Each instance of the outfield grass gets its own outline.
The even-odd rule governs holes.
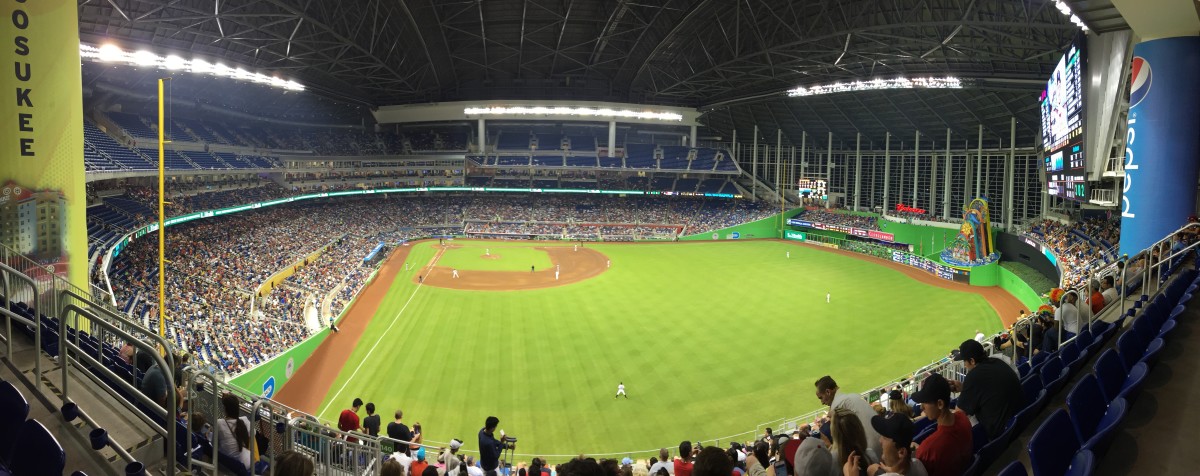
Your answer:
[[[437,265],[448,268],[456,268],[460,270],[511,271],[529,271],[531,266],[536,266],[536,270],[545,270],[552,266],[551,261],[545,251],[537,250],[532,246],[492,241],[486,242],[456,240],[453,247],[447,250],[439,260]],[[485,253],[490,253],[491,258],[485,258]]]
[[[681,440],[710,440],[755,429],[756,423],[803,414],[819,407],[812,384],[820,376],[831,373],[846,391],[860,391],[903,375],[943,355],[977,330],[999,330],[999,319],[982,297],[923,284],[889,268],[817,249],[779,242],[717,242],[688,244],[588,245],[610,256],[612,268],[594,279],[563,287],[519,292],[461,291],[414,285],[410,279],[398,279],[322,405],[319,417],[331,420],[357,396],[376,404],[386,423],[397,407],[404,410],[407,424],[421,421],[428,441],[462,438],[474,451],[475,435],[488,415],[499,416],[503,430],[519,437],[518,453],[549,455],[620,453],[677,446]],[[435,254],[428,242],[414,247],[409,262],[425,263]],[[619,380],[627,385],[629,400],[612,398]],[[825,304],[825,292],[832,293],[832,304]]]

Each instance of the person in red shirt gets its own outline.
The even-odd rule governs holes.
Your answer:
[[[925,379],[920,390],[912,394],[911,398],[921,405],[925,417],[937,422],[936,430],[918,446],[915,455],[923,464],[930,476],[958,476],[969,466],[973,458],[972,428],[968,417],[961,412],[949,408],[951,389],[949,382],[939,374],[934,373]]]
[[[694,455],[692,445],[690,441],[683,441],[679,447],[679,453],[674,462],[674,476],[692,476],[693,466],[692,459]]]
[[[363,404],[362,400],[359,398],[355,398],[352,403],[352,407],[341,412],[338,422],[338,429],[344,432],[356,431],[361,428],[360,421],[357,413]]]
[[[1102,293],[1100,283],[1099,281],[1093,280],[1090,285],[1091,287],[1091,294],[1089,301],[1093,315],[1098,314],[1106,306],[1106,300]]]

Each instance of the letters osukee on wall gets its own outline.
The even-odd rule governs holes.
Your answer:
[[[19,156],[24,157],[35,157],[33,132],[34,106],[31,98],[32,92],[30,85],[32,78],[32,68],[27,59],[31,52],[29,38],[23,34],[29,28],[30,16],[23,6],[27,0],[16,0],[17,7],[12,11],[11,20],[16,32],[13,41],[15,48],[15,53],[18,57],[14,64],[14,70],[16,82],[14,111],[17,111],[15,122],[20,133],[17,143]]]

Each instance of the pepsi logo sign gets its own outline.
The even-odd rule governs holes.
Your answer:
[[[1150,63],[1142,57],[1137,56],[1132,59],[1130,91],[1130,108],[1136,107],[1148,94],[1152,85],[1152,69]]]

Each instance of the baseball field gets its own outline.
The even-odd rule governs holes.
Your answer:
[[[331,335],[275,398],[330,422],[357,397],[374,403],[386,424],[396,409],[404,410],[406,424],[422,423],[427,444],[461,438],[474,451],[475,436],[487,416],[495,414],[508,434],[518,437],[518,455],[637,454],[689,440],[711,441],[753,430],[758,423],[802,414],[820,407],[812,383],[822,375],[833,375],[845,391],[860,391],[902,376],[939,357],[980,329],[991,334],[1002,326],[998,312],[1007,313],[1004,291],[951,283],[899,265],[854,254],[784,241],[639,244],[588,244],[455,240],[442,247],[436,239],[398,248],[341,322],[342,332]],[[629,398],[614,398],[618,383],[624,383]]]

